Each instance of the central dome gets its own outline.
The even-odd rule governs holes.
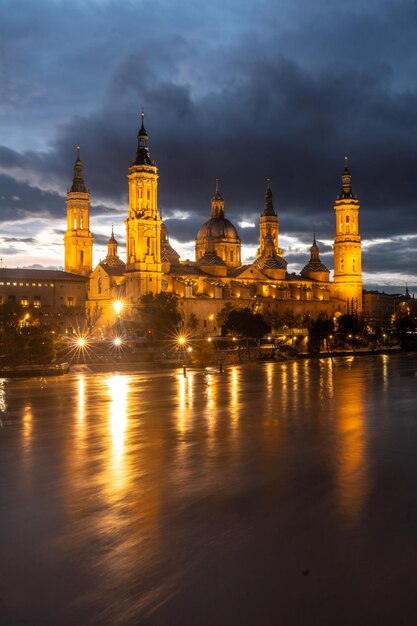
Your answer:
[[[205,222],[200,228],[197,235],[197,239],[200,239],[210,237],[214,239],[232,239],[238,240],[239,236],[236,229],[228,219],[224,217],[214,217]]]
[[[195,246],[197,262],[209,252],[214,252],[224,263],[228,267],[238,267],[241,263],[241,242],[237,231],[233,224],[224,216],[224,201],[219,191],[218,182],[216,178],[216,191],[211,203],[212,207],[212,217],[202,225],[197,234]]]

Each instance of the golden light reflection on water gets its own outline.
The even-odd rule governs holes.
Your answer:
[[[357,521],[361,513],[369,487],[369,471],[366,446],[367,439],[364,402],[365,398],[365,383],[362,377],[358,376],[351,380],[352,374],[347,370],[343,370],[338,381],[336,401],[334,404],[336,419],[338,453],[337,458],[336,479],[341,509],[346,520],[353,524]]]
[[[77,410],[78,408],[77,417],[79,423],[84,421],[85,415],[85,377],[82,373],[78,379],[77,389],[78,393],[77,398]]]
[[[3,414],[6,410],[6,396],[5,385],[5,381],[4,379],[0,379],[0,410]]]
[[[389,356],[385,354],[383,354],[382,356],[381,354],[382,363],[382,367],[383,387],[385,393],[387,391],[388,379],[388,372]]]
[[[125,441],[125,436],[127,421],[127,404],[128,382],[128,377],[119,375],[115,375],[107,380],[111,400],[109,410],[110,427],[113,456],[115,460],[121,459],[123,457]]]
[[[215,431],[217,424],[217,416],[218,411],[217,408],[217,380],[216,376],[210,373],[205,374],[206,392],[206,407],[205,416],[209,435],[208,440],[210,446],[213,446],[215,442]]]
[[[319,384],[319,393],[321,401],[325,401],[333,398],[334,389],[333,386],[334,369],[333,362],[332,358],[328,358],[324,359],[320,359],[319,362],[320,369]],[[309,368],[305,369],[306,379],[306,386],[309,382]]]
[[[239,422],[239,402],[241,378],[241,370],[237,367],[233,367],[230,371],[230,383],[229,387],[230,395],[230,425],[233,433],[236,435],[238,430]]]
[[[195,374],[192,372],[188,372],[187,376],[181,375],[183,374],[177,376],[177,390],[178,396],[177,407],[178,407],[175,418],[177,430],[180,434],[184,434],[189,429],[193,414],[194,394],[194,380]]]
[[[23,448],[25,452],[30,452],[31,448],[32,441],[33,423],[33,417],[32,408],[31,404],[26,404],[24,408],[22,419],[23,427],[22,431],[23,439]]]

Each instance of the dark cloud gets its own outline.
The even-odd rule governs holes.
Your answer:
[[[145,108],[152,157],[157,161],[160,177],[159,198],[171,237],[184,243],[193,240],[200,225],[209,217],[215,177],[219,176],[228,216],[236,225],[243,219],[257,223],[263,204],[265,177],[271,178],[281,233],[299,239],[308,247],[314,230],[323,239],[332,240],[334,229],[333,202],[339,190],[344,153],[349,153],[354,189],[361,201],[360,225],[363,239],[394,237],[417,232],[417,202],[415,189],[417,117],[417,90],[412,79],[417,69],[415,29],[417,6],[409,0],[369,2],[365,9],[360,2],[332,6],[322,0],[314,3],[267,2],[198,4],[198,10],[159,2],[150,4],[105,2],[64,5],[40,2],[34,17],[33,4],[26,2],[26,18],[8,1],[7,27],[3,26],[3,64],[11,119],[18,129],[18,110],[28,110],[42,127],[45,113],[39,113],[44,102],[53,114],[53,132],[43,150],[4,147],[0,149],[0,208],[2,219],[16,219],[29,213],[64,218],[65,192],[71,181],[76,142],[80,142],[86,180],[93,198],[92,228],[112,213],[122,222],[127,204],[127,167],[135,155],[140,106]],[[415,248],[396,241],[364,249],[364,269],[416,273]],[[255,245],[258,239],[258,228],[239,229],[243,243]],[[28,48],[35,51],[28,70],[22,71]],[[28,86],[29,95],[19,104],[22,85]],[[178,209],[188,214],[186,221],[175,217]],[[76,47],[67,37],[74,32],[78,34]],[[290,261],[305,263],[290,250]],[[24,29],[33,15],[33,29]],[[47,55],[54,47],[56,58]],[[39,71],[43,57],[45,73]],[[104,245],[104,237],[95,240]]]

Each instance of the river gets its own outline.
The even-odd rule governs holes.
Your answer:
[[[417,355],[384,355],[244,365],[226,368],[224,372],[170,371],[133,373],[71,374],[60,378],[0,381],[0,624],[7,626],[143,625],[162,626],[351,626],[415,626],[417,620],[416,571],[417,533]]]

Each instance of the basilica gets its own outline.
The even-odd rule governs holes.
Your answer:
[[[198,319],[203,334],[217,333],[216,316],[226,305],[251,307],[262,312],[279,315],[288,311],[297,316],[308,314],[315,319],[321,312],[331,316],[341,313],[362,311],[361,243],[358,218],[359,203],[351,188],[351,176],[347,166],[343,170],[341,191],[335,203],[334,278],[330,282],[330,270],[321,260],[315,236],[310,249],[310,256],[300,274],[289,273],[283,250],[279,244],[279,219],[273,203],[273,196],[269,180],[266,187],[264,208],[259,217],[259,246],[256,258],[252,264],[241,264],[241,241],[237,229],[226,216],[224,200],[220,192],[218,181],[211,203],[211,215],[195,235],[195,261],[183,261],[170,244],[168,232],[158,209],[158,169],[150,154],[149,141],[142,112],[142,122],[137,137],[136,157],[128,169],[129,202],[126,220],[126,260],[118,256],[118,244],[112,231],[107,247],[107,257],[92,268],[93,234],[90,228],[90,196],[84,181],[83,165],[78,151],[72,185],[67,195],[67,229],[65,233],[65,273],[86,277],[87,307],[98,312],[101,326],[110,327],[115,321],[115,303],[123,303],[123,315],[129,318],[143,294],[165,292],[177,295],[185,326],[192,316]]]

